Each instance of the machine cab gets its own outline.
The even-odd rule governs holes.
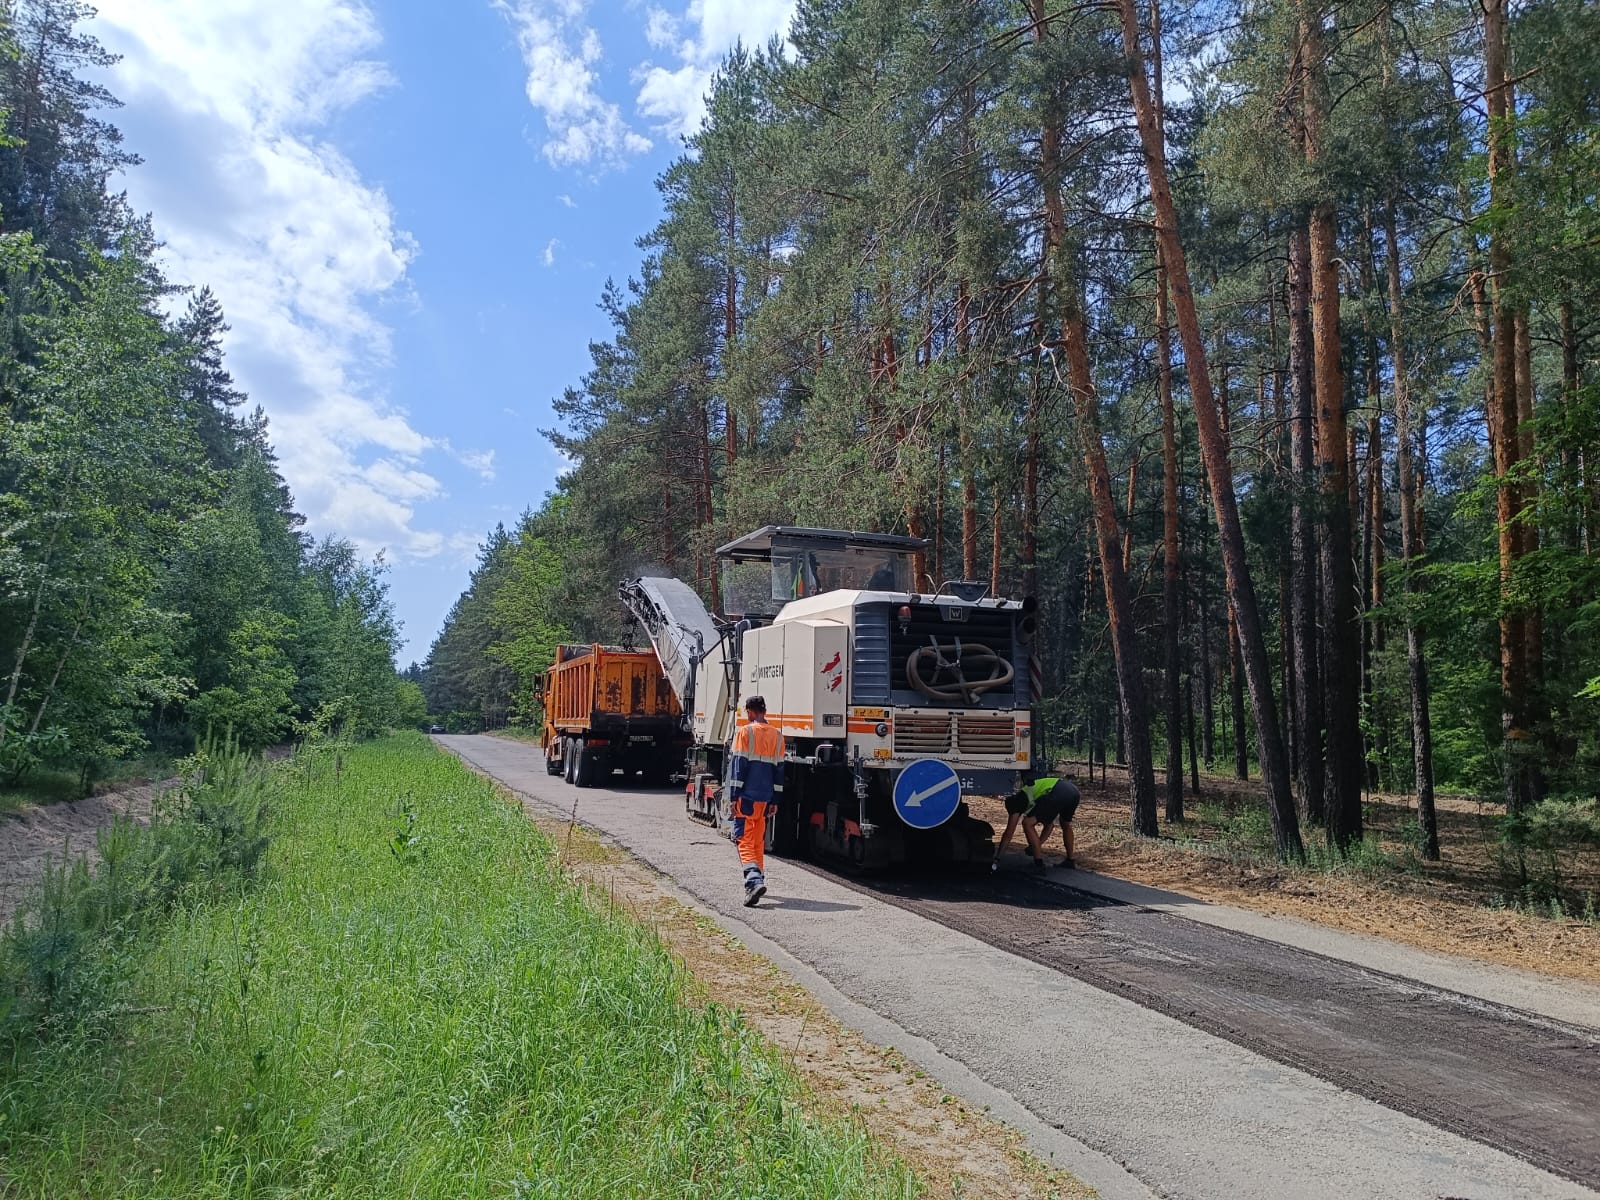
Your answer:
[[[914,590],[912,555],[926,547],[924,539],[888,534],[851,532],[799,527],[766,526],[717,549],[720,570],[722,617],[727,620],[747,620],[753,625],[769,624],[789,602],[840,590],[908,594]]]

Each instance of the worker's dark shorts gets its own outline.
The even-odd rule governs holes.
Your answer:
[[[1079,791],[1074,784],[1067,780],[1060,780],[1053,789],[1037,802],[1031,815],[1043,826],[1059,818],[1064,824],[1072,821],[1079,806],[1081,797]]]

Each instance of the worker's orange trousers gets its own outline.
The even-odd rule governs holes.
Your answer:
[[[738,848],[739,857],[747,880],[751,878],[752,872],[764,880],[764,850],[768,803],[760,801],[743,800],[734,802],[733,835]]]

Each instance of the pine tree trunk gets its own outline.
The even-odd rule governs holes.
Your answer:
[[[1377,614],[1384,604],[1385,532],[1384,464],[1379,415],[1375,411],[1368,420],[1367,509],[1366,528],[1369,614]],[[1377,679],[1379,661],[1386,648],[1385,624],[1380,616],[1371,615],[1362,623],[1367,636],[1364,682],[1366,690],[1365,703],[1368,724],[1376,741],[1376,753],[1369,755],[1368,786],[1375,791],[1383,786],[1383,765],[1387,760],[1387,732]],[[1374,366],[1371,382],[1375,389],[1378,385],[1378,374]]]
[[[990,594],[997,597],[1001,595],[1001,577],[1003,554],[1003,508],[1000,488],[996,485],[993,490],[991,520],[991,535]]]
[[[1280,522],[1274,546],[1278,563],[1278,592],[1280,648],[1280,720],[1284,729],[1292,777],[1298,770],[1298,733],[1295,716],[1294,635],[1292,620],[1292,565],[1293,549],[1291,529]],[[1277,297],[1279,290],[1275,284],[1266,299],[1270,320],[1272,395],[1272,423],[1275,434],[1269,454],[1280,493],[1292,495],[1292,479],[1288,471],[1290,427],[1287,408],[1285,377],[1278,339],[1277,316]]]
[[[1243,530],[1238,511],[1232,468],[1221,433],[1221,423],[1209,376],[1204,340],[1195,306],[1165,162],[1165,148],[1148,85],[1134,0],[1118,0],[1130,89],[1150,183],[1158,237],[1168,272],[1199,430],[1202,453],[1210,479],[1230,601],[1238,623],[1258,738],[1258,746],[1278,853],[1282,858],[1300,858],[1303,851],[1273,694],[1271,673],[1253,580],[1250,576]]]
[[[1330,844],[1343,848],[1362,837],[1362,745],[1359,704],[1359,630],[1355,588],[1347,424],[1344,411],[1344,378],[1339,323],[1339,271],[1335,209],[1330,199],[1313,206],[1309,221],[1312,327],[1317,425],[1317,454],[1321,515],[1319,543],[1325,647],[1323,668],[1324,718],[1327,734],[1327,828]],[[1301,21],[1302,55],[1306,73],[1303,88],[1305,154],[1308,165],[1315,167],[1323,157],[1322,129],[1326,108],[1321,13],[1303,4]]]
[[[1169,823],[1183,821],[1182,698],[1180,691],[1181,657],[1180,641],[1181,569],[1178,496],[1179,492],[1176,422],[1172,383],[1171,331],[1168,315],[1166,271],[1159,263],[1158,251],[1156,314],[1158,388],[1162,423],[1163,472],[1163,621],[1167,751],[1165,816]]]
[[[1172,347],[1166,271],[1156,246],[1157,282],[1155,319],[1157,340],[1158,390],[1162,421],[1163,457],[1163,622],[1167,752],[1165,813],[1168,823],[1183,821],[1182,716],[1183,706],[1180,691],[1181,560],[1179,539],[1178,470],[1175,411],[1172,384]],[[1151,65],[1156,124],[1164,142],[1165,129],[1161,0],[1150,0]]]
[[[1291,231],[1289,245],[1289,360],[1291,407],[1291,469],[1293,481],[1292,538],[1292,621],[1294,628],[1294,672],[1296,679],[1297,768],[1301,809],[1309,823],[1324,824],[1326,817],[1318,597],[1318,566],[1315,529],[1314,438],[1314,389],[1310,315],[1310,251],[1308,230],[1301,225]]]
[[[1027,430],[1024,455],[1021,549],[1022,596],[1038,598],[1038,530],[1041,397],[1040,365],[1036,361],[1033,373],[1033,388],[1027,415]]]
[[[1422,510],[1413,461],[1409,381],[1404,339],[1399,249],[1393,200],[1385,207],[1385,241],[1391,335],[1390,357],[1394,380],[1398,487],[1400,494],[1403,581],[1409,599],[1421,596],[1423,581],[1420,571]],[[1429,685],[1423,629],[1408,604],[1406,623],[1408,673],[1410,686],[1414,780],[1425,860],[1439,861],[1440,853],[1434,792]]]
[[[735,206],[730,202],[726,229],[728,241],[724,305],[724,338],[722,372],[725,379],[729,368],[729,360],[738,337],[737,296],[738,279],[734,259],[737,232]],[[727,465],[731,469],[737,460],[739,431],[737,412],[731,398],[724,395],[726,456]]]
[[[1212,669],[1212,640],[1209,616],[1209,574],[1207,557],[1203,546],[1198,566],[1198,601],[1200,641],[1197,651],[1201,677],[1201,738],[1202,756],[1209,769],[1215,760],[1215,738],[1214,683]]]
[[[1510,813],[1522,811],[1532,800],[1529,735],[1527,727],[1527,624],[1515,591],[1523,544],[1516,525],[1525,501],[1516,475],[1521,461],[1516,373],[1515,308],[1504,282],[1513,266],[1507,233],[1497,224],[1491,227],[1489,254],[1492,302],[1492,399],[1489,422],[1497,483],[1497,517],[1501,596],[1500,630],[1503,752],[1505,802]],[[1508,0],[1484,0],[1485,90],[1489,121],[1487,153],[1491,208],[1502,212],[1509,206],[1511,177],[1514,167],[1510,137],[1510,85],[1507,74],[1508,38]]]
[[[962,580],[978,579],[978,530],[976,466],[967,395],[969,384],[965,374],[970,347],[970,298],[966,284],[963,280],[958,286],[956,341],[961,375],[956,385],[959,393],[958,410],[960,467],[962,475]]]
[[[1544,691],[1544,630],[1542,609],[1536,599],[1525,611],[1527,716],[1530,734],[1542,751],[1528,765],[1529,802],[1536,803],[1544,797],[1546,764],[1555,752],[1549,729],[1549,713]],[[1521,461],[1531,463],[1536,459],[1534,427],[1534,390],[1531,359],[1531,342],[1526,308],[1518,308],[1513,321],[1518,417],[1518,456]],[[1540,488],[1537,471],[1524,483],[1522,493],[1526,516],[1519,524],[1520,559],[1537,554],[1540,547],[1540,530],[1538,519]]]
[[[1578,409],[1579,397],[1578,343],[1573,316],[1573,307],[1569,288],[1558,307],[1558,315],[1562,356],[1562,398],[1564,435],[1562,441],[1562,488],[1571,499],[1571,511],[1567,519],[1566,542],[1568,549],[1576,554],[1584,544],[1586,506],[1583,502],[1581,448],[1591,435],[1583,427]]]
[[[1228,732],[1233,748],[1233,763],[1235,778],[1248,780],[1248,752],[1245,745],[1246,730],[1240,645],[1235,614],[1230,604],[1226,610],[1226,642],[1229,692]],[[1231,457],[1233,448],[1232,433],[1232,401],[1230,387],[1230,364],[1226,357],[1225,335],[1219,329],[1214,370],[1225,453]]]
[[[1249,779],[1249,766],[1243,680],[1240,641],[1236,622],[1230,610],[1228,626],[1230,661],[1230,705],[1233,729],[1234,771],[1236,778],[1242,781]]]
[[[1192,791],[1198,797],[1201,793],[1201,789],[1195,731],[1195,722],[1193,696],[1193,678],[1192,673],[1185,677],[1185,708],[1188,736],[1188,757]]]
[[[1383,490],[1384,466],[1381,426],[1382,394],[1378,344],[1369,307],[1364,304],[1362,322],[1367,409],[1366,458],[1364,465],[1363,532],[1363,602],[1367,611],[1361,625],[1362,681],[1361,705],[1366,729],[1370,730],[1374,745],[1366,756],[1366,781],[1369,791],[1381,790],[1384,782],[1383,771],[1388,759],[1388,740],[1376,675],[1385,644],[1385,628],[1378,614],[1383,604],[1385,509]],[[1371,210],[1368,206],[1363,212],[1364,233],[1361,266],[1361,286],[1363,297],[1371,296],[1377,287],[1374,253],[1374,233]]]

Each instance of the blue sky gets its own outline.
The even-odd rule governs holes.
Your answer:
[[[107,81],[126,106],[114,117],[143,163],[122,180],[136,208],[153,213],[169,274],[178,283],[213,286],[230,318],[229,361],[237,380],[268,413],[284,472],[313,533],[340,533],[391,562],[391,592],[405,629],[402,662],[421,658],[465,580],[484,532],[542,499],[562,465],[539,431],[554,423],[549,402],[586,370],[588,341],[608,333],[596,303],[606,277],[627,278],[639,262],[635,241],[659,215],[653,181],[697,123],[709,73],[734,41],[761,42],[787,26],[793,0],[104,0],[92,30],[123,58]]]

